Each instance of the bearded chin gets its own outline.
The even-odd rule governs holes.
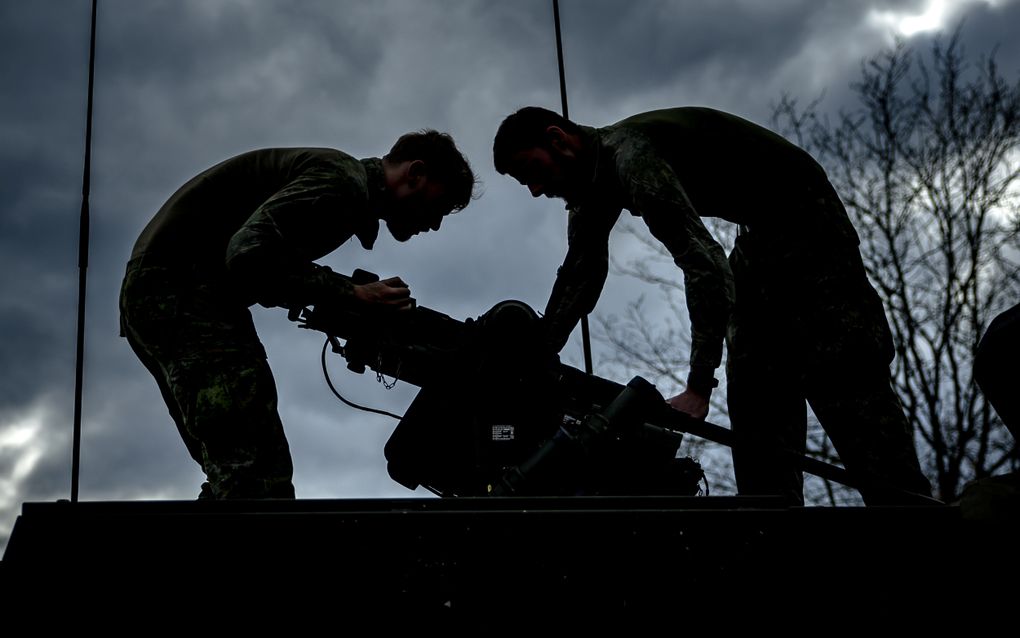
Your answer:
[[[387,223],[387,228],[392,236],[399,242],[407,242],[414,234],[408,230]]]

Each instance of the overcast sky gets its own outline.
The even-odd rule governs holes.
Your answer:
[[[357,267],[406,279],[419,303],[461,319],[477,316],[502,299],[518,298],[541,310],[565,251],[565,216],[558,202],[532,199],[526,190],[492,169],[491,141],[499,122],[511,111],[531,104],[560,109],[551,4],[550,0],[301,0],[101,0],[99,9],[91,199],[92,220],[80,499],[195,499],[203,476],[181,443],[153,381],[118,334],[117,299],[123,268],[137,234],[166,198],[193,174],[240,151],[269,146],[331,146],[359,157],[383,155],[401,133],[429,126],[452,133],[483,181],[483,196],[435,232],[399,245],[383,231],[373,252],[350,242],[322,262],[344,273]],[[90,1],[85,0],[0,3],[0,413],[0,551],[23,502],[69,498],[70,483],[78,229],[83,157]],[[711,105],[766,125],[772,104],[784,93],[806,100],[825,92],[825,111],[845,105],[861,59],[889,45],[897,34],[919,45],[965,20],[963,41],[975,56],[999,44],[998,58],[1008,78],[1016,78],[1020,59],[1018,0],[563,0],[561,10],[570,111],[574,120],[600,126],[644,110],[681,105]],[[279,309],[253,312],[278,383],[281,411],[295,461],[295,482],[298,498],[421,497],[388,479],[381,449],[396,422],[355,412],[335,401],[320,376],[318,335],[296,329]],[[370,375],[354,376],[334,357],[334,379],[357,401],[402,413],[416,391],[404,383],[387,392]],[[596,312],[610,315],[650,288],[612,276]],[[633,240],[617,233],[612,244],[616,255],[636,250]],[[563,353],[569,363],[581,359],[577,335]]]

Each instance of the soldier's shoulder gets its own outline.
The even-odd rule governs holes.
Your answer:
[[[622,119],[610,126],[617,127],[633,128],[655,123],[670,123],[693,119],[717,117],[727,113],[709,107],[689,105],[652,110],[638,113]]]
[[[353,156],[341,150],[327,147],[296,147],[290,150],[297,156],[304,158],[312,162],[327,164],[346,169],[365,172],[359,160]]]
[[[352,181],[363,184],[367,182],[367,170],[363,161],[339,149],[323,147],[306,147],[292,149],[295,153],[295,162],[303,171],[318,173],[333,180],[342,181]]]
[[[368,197],[370,167],[366,162],[338,149],[323,147],[296,147],[276,150],[285,155],[279,159],[281,165],[289,167],[289,172],[296,179],[301,179],[305,184],[330,190],[335,195],[347,198],[364,199]]]
[[[614,166],[620,177],[629,174],[650,161],[655,161],[658,156],[658,151],[646,131],[639,127],[623,125],[612,125],[598,130],[601,146],[600,152],[604,153],[607,166]]]
[[[248,164],[265,169],[302,172],[322,167],[342,168],[346,170],[357,170],[361,167],[359,161],[351,155],[337,149],[324,147],[267,147],[247,151],[224,161],[223,164]]]

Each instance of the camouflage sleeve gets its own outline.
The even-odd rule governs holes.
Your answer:
[[[686,297],[691,323],[691,378],[711,379],[711,374],[721,363],[723,342],[734,298],[733,277],[724,251],[703,224],[670,165],[646,141],[635,139],[621,145],[617,155],[618,174],[632,206],[631,211],[643,218],[652,235],[664,245],[683,272]]]
[[[581,318],[593,310],[599,298],[608,274],[609,254],[608,250],[609,234],[621,211],[601,210],[590,207],[583,209],[571,209],[568,218],[568,252],[559,270],[545,310],[545,320],[550,346],[557,352],[562,349],[574,328]]]
[[[353,285],[349,279],[313,262],[336,248],[352,234],[341,222],[345,205],[357,202],[358,188],[336,172],[336,168],[325,165],[307,169],[263,203],[231,238],[225,258],[228,273],[247,299],[268,306],[302,306],[328,301],[332,303],[349,303],[353,298]]]

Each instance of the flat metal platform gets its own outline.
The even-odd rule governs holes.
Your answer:
[[[273,603],[326,602],[334,609],[471,611],[522,609],[563,613],[669,613],[679,608],[781,610],[833,605],[879,616],[992,590],[1004,574],[1016,583],[1017,525],[964,520],[955,507],[879,508],[787,508],[778,500],[732,497],[561,497],[351,500],[25,503],[0,566],[0,579],[10,592],[43,578],[51,584],[67,577],[116,597],[131,597],[141,592],[183,593],[212,588],[218,597],[265,598]]]

